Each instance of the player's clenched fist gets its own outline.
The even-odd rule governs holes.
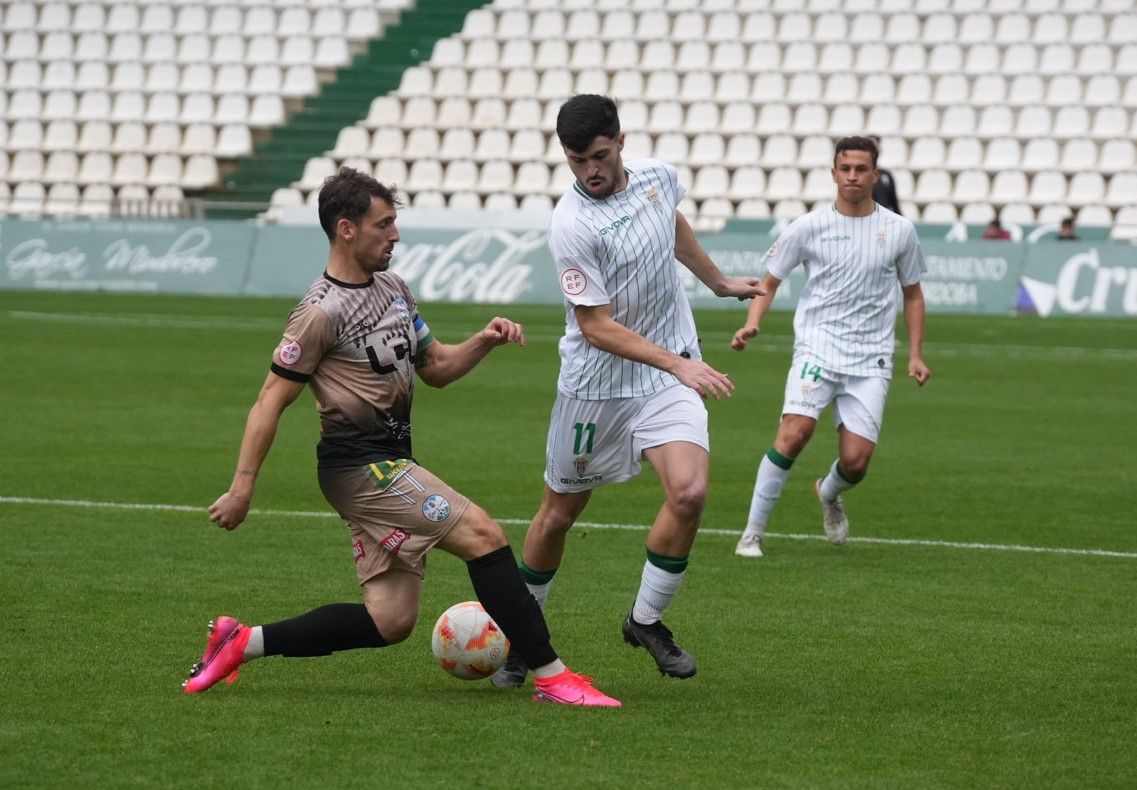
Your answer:
[[[209,507],[210,520],[218,526],[227,530],[233,530],[243,522],[247,516],[250,506],[250,499],[239,497],[227,491]]]

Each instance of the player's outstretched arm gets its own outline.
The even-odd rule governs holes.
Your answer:
[[[676,230],[675,257],[717,296],[724,297],[732,296],[741,299],[749,299],[763,295],[758,277],[727,277],[717,267],[699,243],[690,225],[681,213],[676,212]]]
[[[283,412],[298,396],[304,387],[304,383],[286,379],[270,372],[248,416],[238,458],[237,466],[230,488],[209,507],[210,520],[218,526],[227,530],[235,529],[246,519],[251,504],[256,478],[274,439],[279,420]]]
[[[589,344],[599,349],[623,358],[649,365],[675,375],[681,383],[693,389],[703,397],[729,397],[735,388],[727,375],[716,370],[702,361],[682,357],[653,343],[612,318],[608,304],[591,306],[578,305],[573,310],[582,333]]]
[[[498,346],[513,342],[523,347],[525,343],[523,326],[506,318],[494,317],[485,328],[459,344],[445,344],[435,340],[424,349],[416,363],[416,371],[420,379],[429,386],[441,388],[467,374],[492,350]]]
[[[761,282],[764,294],[752,300],[749,305],[745,324],[735,333],[730,342],[731,348],[740,351],[746,349],[747,341],[759,334],[761,322],[767,312],[782,281],[768,272]]]
[[[919,282],[902,287],[904,306],[904,317],[909,343],[908,375],[915,380],[919,386],[923,386],[931,377],[931,371],[922,359],[922,346],[926,309],[921,286]]]

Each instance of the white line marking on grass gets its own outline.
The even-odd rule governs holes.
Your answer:
[[[157,314],[113,313],[60,313],[37,311],[7,310],[5,316],[12,319],[77,324],[93,324],[188,329],[270,331],[283,327],[283,319],[265,318],[243,318],[231,316],[188,316]],[[1075,360],[1090,358],[1117,361],[1137,360],[1137,349],[1031,345],[975,342],[946,343],[925,342],[925,351],[932,355],[958,357]],[[788,334],[766,333],[758,340],[752,341],[747,349],[770,353],[781,353],[792,345],[793,337]],[[465,323],[448,323],[443,321],[430,324],[436,332],[466,334],[479,331],[481,327]],[[728,332],[707,331],[703,336],[708,343],[725,346],[731,336]],[[526,333],[527,340],[535,342],[558,342],[562,334]],[[898,347],[898,354],[903,357],[904,349]]]
[[[1137,552],[1126,552],[1101,549],[1083,549],[933,540],[850,537],[849,542],[872,544],[956,549],[1137,559]],[[130,503],[0,496],[0,504],[169,512],[179,512],[205,514],[208,508],[201,506],[153,503]],[[303,511],[250,509],[250,515],[289,518],[321,518],[338,519],[338,515],[330,511]],[[577,522],[576,526],[587,529],[619,530],[643,532],[649,530],[649,525],[588,522]],[[822,534],[771,533],[766,536],[794,540],[827,540]],[[711,528],[700,528],[699,533],[736,538],[740,535],[740,531]],[[527,525],[528,519],[500,518],[499,523],[510,525]]]
[[[185,329],[236,330],[267,330],[278,329],[283,326],[283,321],[275,319],[240,318],[229,316],[182,316],[158,314],[70,313],[58,313],[9,310],[6,316],[16,319],[63,323],[96,324],[122,326],[140,326]]]

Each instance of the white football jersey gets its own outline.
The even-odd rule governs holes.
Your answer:
[[[685,192],[673,167],[657,160],[626,161],[627,187],[600,201],[592,198],[576,183],[559,200],[552,216],[548,244],[565,300],[567,329],[559,344],[561,367],[557,388],[566,396],[584,400],[647,396],[677,383],[676,377],[664,371],[599,350],[587,343],[576,321],[573,307],[609,304],[612,318],[660,347],[697,359],[701,358],[691,307],[679,279],[675,254],[676,209]]]
[[[849,375],[890,377],[894,350],[898,287],[918,283],[927,266],[912,222],[877,205],[873,213],[863,217],[844,216],[832,204],[806,214],[789,224],[766,254],[766,269],[774,276],[784,281],[798,264],[803,265],[807,279],[796,307],[794,360],[806,359],[829,372]]]

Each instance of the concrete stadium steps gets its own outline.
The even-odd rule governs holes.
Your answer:
[[[309,159],[333,148],[340,129],[366,117],[372,99],[397,88],[405,68],[430,58],[435,41],[461,30],[467,13],[486,4],[477,0],[419,0],[414,8],[403,13],[398,24],[388,27],[383,38],[370,42],[365,52],[356,56],[351,66],[337,70],[335,79],[325,85],[319,94],[308,98],[300,109],[255,146],[253,155],[238,162],[236,168],[222,176],[223,185],[202,194],[203,200],[216,205],[207,212],[212,218],[246,218],[254,216],[269,204],[273,190],[299,179]]]

